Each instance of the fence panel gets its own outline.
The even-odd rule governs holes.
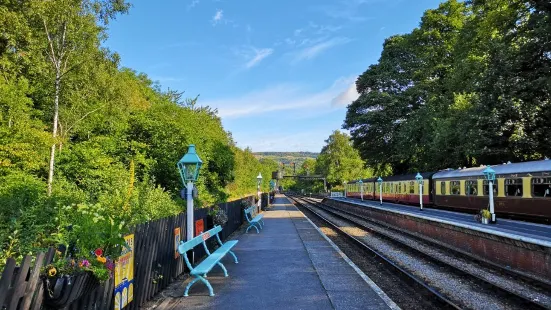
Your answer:
[[[180,227],[180,240],[186,240],[186,213],[181,213],[175,216],[161,219],[137,225],[134,229],[134,284],[133,301],[124,309],[137,309],[151,299],[160,291],[166,287],[185,271],[185,265],[182,258],[175,256],[174,245],[174,232],[176,228]],[[41,267],[52,261],[56,250],[52,248],[45,254],[40,252],[34,260],[30,255],[25,257],[20,266],[16,266],[15,260],[10,258],[5,266],[0,279],[0,309],[15,310],[31,309],[36,310],[42,309],[44,289],[39,276]],[[93,291],[73,303],[65,309],[72,310],[103,309],[108,310],[114,308],[114,279],[110,279]],[[245,200],[252,201],[252,196],[243,199],[217,205],[228,214],[228,220],[222,230],[220,237],[223,241],[243,224],[244,216],[240,201]],[[203,219],[205,230],[212,228],[208,226],[208,212],[210,208],[194,210],[194,220]],[[206,254],[202,247],[197,247],[194,255],[196,261]]]

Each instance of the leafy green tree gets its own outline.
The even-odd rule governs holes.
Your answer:
[[[204,164],[197,184],[199,195],[196,205],[207,206],[230,199],[256,194],[256,177],[260,171],[264,177],[261,190],[268,191],[271,172],[277,169],[277,163],[270,160],[257,160],[251,151],[237,148],[229,133],[223,127],[215,109],[199,106],[198,96],[187,99],[182,91],[165,91],[145,75],[119,66],[120,56],[100,46],[106,36],[105,30],[109,21],[130,8],[124,0],[0,1],[0,115],[0,266],[8,255],[17,257],[67,241],[67,224],[72,223],[85,223],[93,226],[96,219],[86,209],[98,210],[104,218],[132,225],[184,212],[184,203],[178,195],[182,186],[175,163],[186,153],[189,144],[195,144]],[[86,238],[99,242],[95,233]],[[66,212],[75,208],[87,212]]]
[[[436,9],[426,11],[419,26],[410,33],[386,39],[379,63],[370,66],[358,79],[356,84],[360,97],[348,107],[344,128],[350,130],[353,142],[368,165],[380,171],[390,168],[395,174],[452,167],[458,167],[542,158],[551,154],[549,147],[549,108],[550,80],[549,31],[549,6],[537,1],[476,0],[463,2],[447,0]]]
[[[328,183],[332,185],[338,185],[343,183],[343,181],[348,181],[356,179],[370,177],[373,173],[366,169],[365,165],[358,152],[353,146],[348,135],[337,130],[335,130],[325,142],[327,143],[322,149],[320,154],[316,162],[316,172],[326,177]]]

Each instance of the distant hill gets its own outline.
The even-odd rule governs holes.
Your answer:
[[[258,159],[267,158],[271,159],[277,162],[281,162],[287,165],[294,162],[298,168],[307,158],[311,158],[316,159],[319,155],[319,153],[309,152],[257,152],[253,153]]]

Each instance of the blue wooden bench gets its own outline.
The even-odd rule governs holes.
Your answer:
[[[254,215],[256,208],[255,206],[248,207],[250,208],[245,209],[245,215],[247,220],[249,224],[248,228],[246,229],[246,233],[248,233],[249,229],[253,227],[256,229],[257,233],[259,233],[259,229],[257,228],[263,229],[262,225],[264,225],[264,223],[262,219],[263,218],[263,214],[259,214],[255,216]]]
[[[218,264],[222,269],[226,278],[228,275],[227,270],[220,261],[229,252],[234,258],[236,265],[238,262],[236,255],[230,250],[239,242],[236,240],[230,240],[223,244],[218,234],[222,231],[222,227],[217,225],[213,228],[186,242],[181,241],[177,251],[183,256],[187,266],[190,270],[190,276],[195,277],[186,287],[184,294],[187,298],[190,287],[196,282],[201,281],[208,287],[210,296],[214,296],[213,288],[212,287],[206,278],[208,273]],[[204,260],[194,267],[192,265],[188,259],[186,252],[199,245],[202,244],[208,256]],[[219,246],[213,253],[210,252],[205,241],[214,236],[215,236]]]

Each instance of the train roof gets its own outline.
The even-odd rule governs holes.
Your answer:
[[[413,174],[401,175],[394,176],[382,177],[383,181],[400,181],[411,180],[415,180],[417,173]],[[435,172],[420,172],[421,176],[425,179],[429,179],[434,173]]]
[[[415,180],[416,172],[415,174],[411,174],[394,176],[380,177],[385,181],[411,181]],[[375,178],[362,179],[363,184],[364,183],[370,183],[377,182],[378,177],[373,177]],[[428,179],[435,173],[433,172],[423,172],[419,174],[423,176],[424,179]],[[357,180],[353,181],[347,182],[347,184],[355,184],[360,180]]]
[[[365,179],[362,179],[362,182],[365,183],[371,183],[376,181],[378,179],[376,178],[369,178]],[[352,181],[346,183],[348,184],[354,184],[359,182],[359,180],[356,180]]]
[[[511,163],[491,166],[495,171],[496,175],[502,175],[520,173],[527,173],[542,172],[551,171],[551,160],[541,160],[539,161],[533,161],[517,163]],[[433,175],[433,179],[438,179],[459,177],[480,176],[484,176],[483,172],[486,168],[486,166],[482,166],[480,167],[476,167],[463,169],[453,170],[446,170],[438,172]]]

